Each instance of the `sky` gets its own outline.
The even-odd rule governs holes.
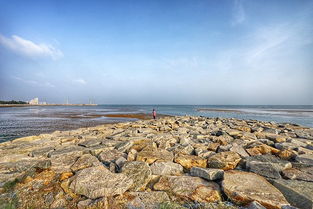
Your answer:
[[[78,1],[74,0],[34,1],[0,0],[0,100],[29,100],[36,97],[49,103],[65,103],[68,97],[70,103],[88,103],[90,99],[99,104],[243,104],[280,104],[284,105],[313,104],[313,0],[153,0],[128,0]]]

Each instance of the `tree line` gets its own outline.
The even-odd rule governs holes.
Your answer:
[[[9,101],[1,101],[0,99],[0,104],[29,104],[27,102],[21,101],[17,101],[13,100]]]

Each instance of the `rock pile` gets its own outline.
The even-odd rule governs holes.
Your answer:
[[[33,208],[127,208],[131,209],[184,208],[235,208],[239,207],[254,208],[312,208],[313,190],[313,129],[291,124],[281,124],[251,120],[226,119],[183,116],[184,117],[166,117],[161,119],[112,124],[69,131],[58,131],[48,134],[21,138],[0,144],[0,207]]]

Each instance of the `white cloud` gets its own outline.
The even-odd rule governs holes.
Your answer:
[[[245,21],[246,17],[245,11],[243,5],[243,0],[235,0],[234,2],[233,13],[232,20],[231,24],[234,26],[242,23]]]
[[[8,38],[0,34],[0,45],[2,45],[8,49],[16,53],[26,56],[34,58],[35,57],[49,57],[55,60],[60,58],[63,57],[63,52],[51,45],[43,43],[35,43],[29,40],[24,39],[16,35],[12,35],[12,36]]]
[[[12,76],[13,79],[17,80],[30,85],[34,86],[45,87],[53,88],[56,86],[52,84],[53,83],[47,82],[37,82],[39,81],[25,79],[17,76]]]
[[[80,79],[74,79],[73,81],[80,84],[85,85],[88,83],[83,79],[79,78]]]

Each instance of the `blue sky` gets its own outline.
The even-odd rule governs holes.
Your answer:
[[[0,0],[0,100],[29,100],[35,97],[51,103],[64,103],[68,97],[71,103],[84,103],[91,99],[100,104],[313,104],[313,0],[223,0],[170,0],[164,0],[68,1],[28,1]]]

